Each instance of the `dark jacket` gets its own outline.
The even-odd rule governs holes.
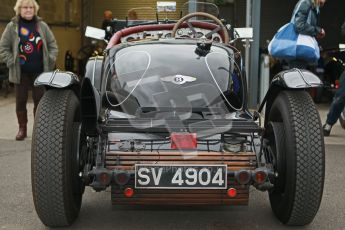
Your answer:
[[[7,25],[1,37],[0,42],[0,60],[6,63],[9,70],[9,81],[16,84],[20,83],[21,72],[20,68],[18,46],[19,42],[18,27],[18,23],[19,17],[15,16]],[[58,53],[58,49],[56,41],[54,36],[47,24],[43,22],[41,18],[37,17],[38,31],[40,35],[43,42],[43,63],[44,71],[49,71],[54,69],[55,63]]]
[[[294,8],[295,18],[293,22],[295,26],[295,29],[297,33],[311,36],[316,37],[321,31],[321,27],[317,26],[319,25],[319,8],[315,5],[313,0],[300,0],[296,5],[295,10]],[[298,10],[296,8],[299,6]]]

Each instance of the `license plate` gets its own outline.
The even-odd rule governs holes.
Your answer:
[[[142,189],[227,189],[227,169],[226,165],[157,165],[135,164],[135,188]]]

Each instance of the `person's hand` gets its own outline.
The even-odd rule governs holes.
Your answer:
[[[326,35],[324,30],[323,27],[318,35],[317,33],[317,39],[321,39],[325,37],[325,35]]]

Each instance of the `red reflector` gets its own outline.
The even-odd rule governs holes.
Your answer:
[[[335,89],[339,89],[340,85],[340,81],[338,80],[336,80],[335,83]]]
[[[227,191],[227,195],[231,198],[232,198],[236,197],[237,193],[237,190],[234,188],[229,188]]]
[[[260,184],[266,181],[267,176],[266,172],[262,171],[256,171],[254,175],[255,176],[254,179],[256,183]]]
[[[124,191],[124,196],[128,198],[132,197],[134,194],[134,190],[131,188],[126,188]]]
[[[171,136],[171,149],[196,149],[197,147],[197,138],[196,133],[172,133]]]

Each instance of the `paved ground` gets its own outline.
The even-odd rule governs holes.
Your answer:
[[[209,207],[195,208],[163,207],[138,207],[118,206],[112,207],[110,203],[110,195],[109,191],[98,193],[89,188],[85,192],[79,219],[68,229],[218,229],[289,229],[277,221],[271,211],[267,195],[252,188],[249,207]],[[30,131],[28,140],[20,142],[13,140],[17,130],[14,108],[14,102],[13,95],[4,100],[0,90],[0,215],[0,229],[47,229],[40,221],[36,214],[32,200],[31,187],[30,160],[32,116],[30,112],[29,123]],[[326,139],[326,176],[324,193],[320,209],[312,224],[300,229],[345,229],[345,172],[344,168],[345,162],[345,132],[338,123],[332,132],[332,136]],[[323,121],[327,112],[327,105],[322,105],[318,107]],[[28,111],[32,111],[32,103],[29,103]]]

